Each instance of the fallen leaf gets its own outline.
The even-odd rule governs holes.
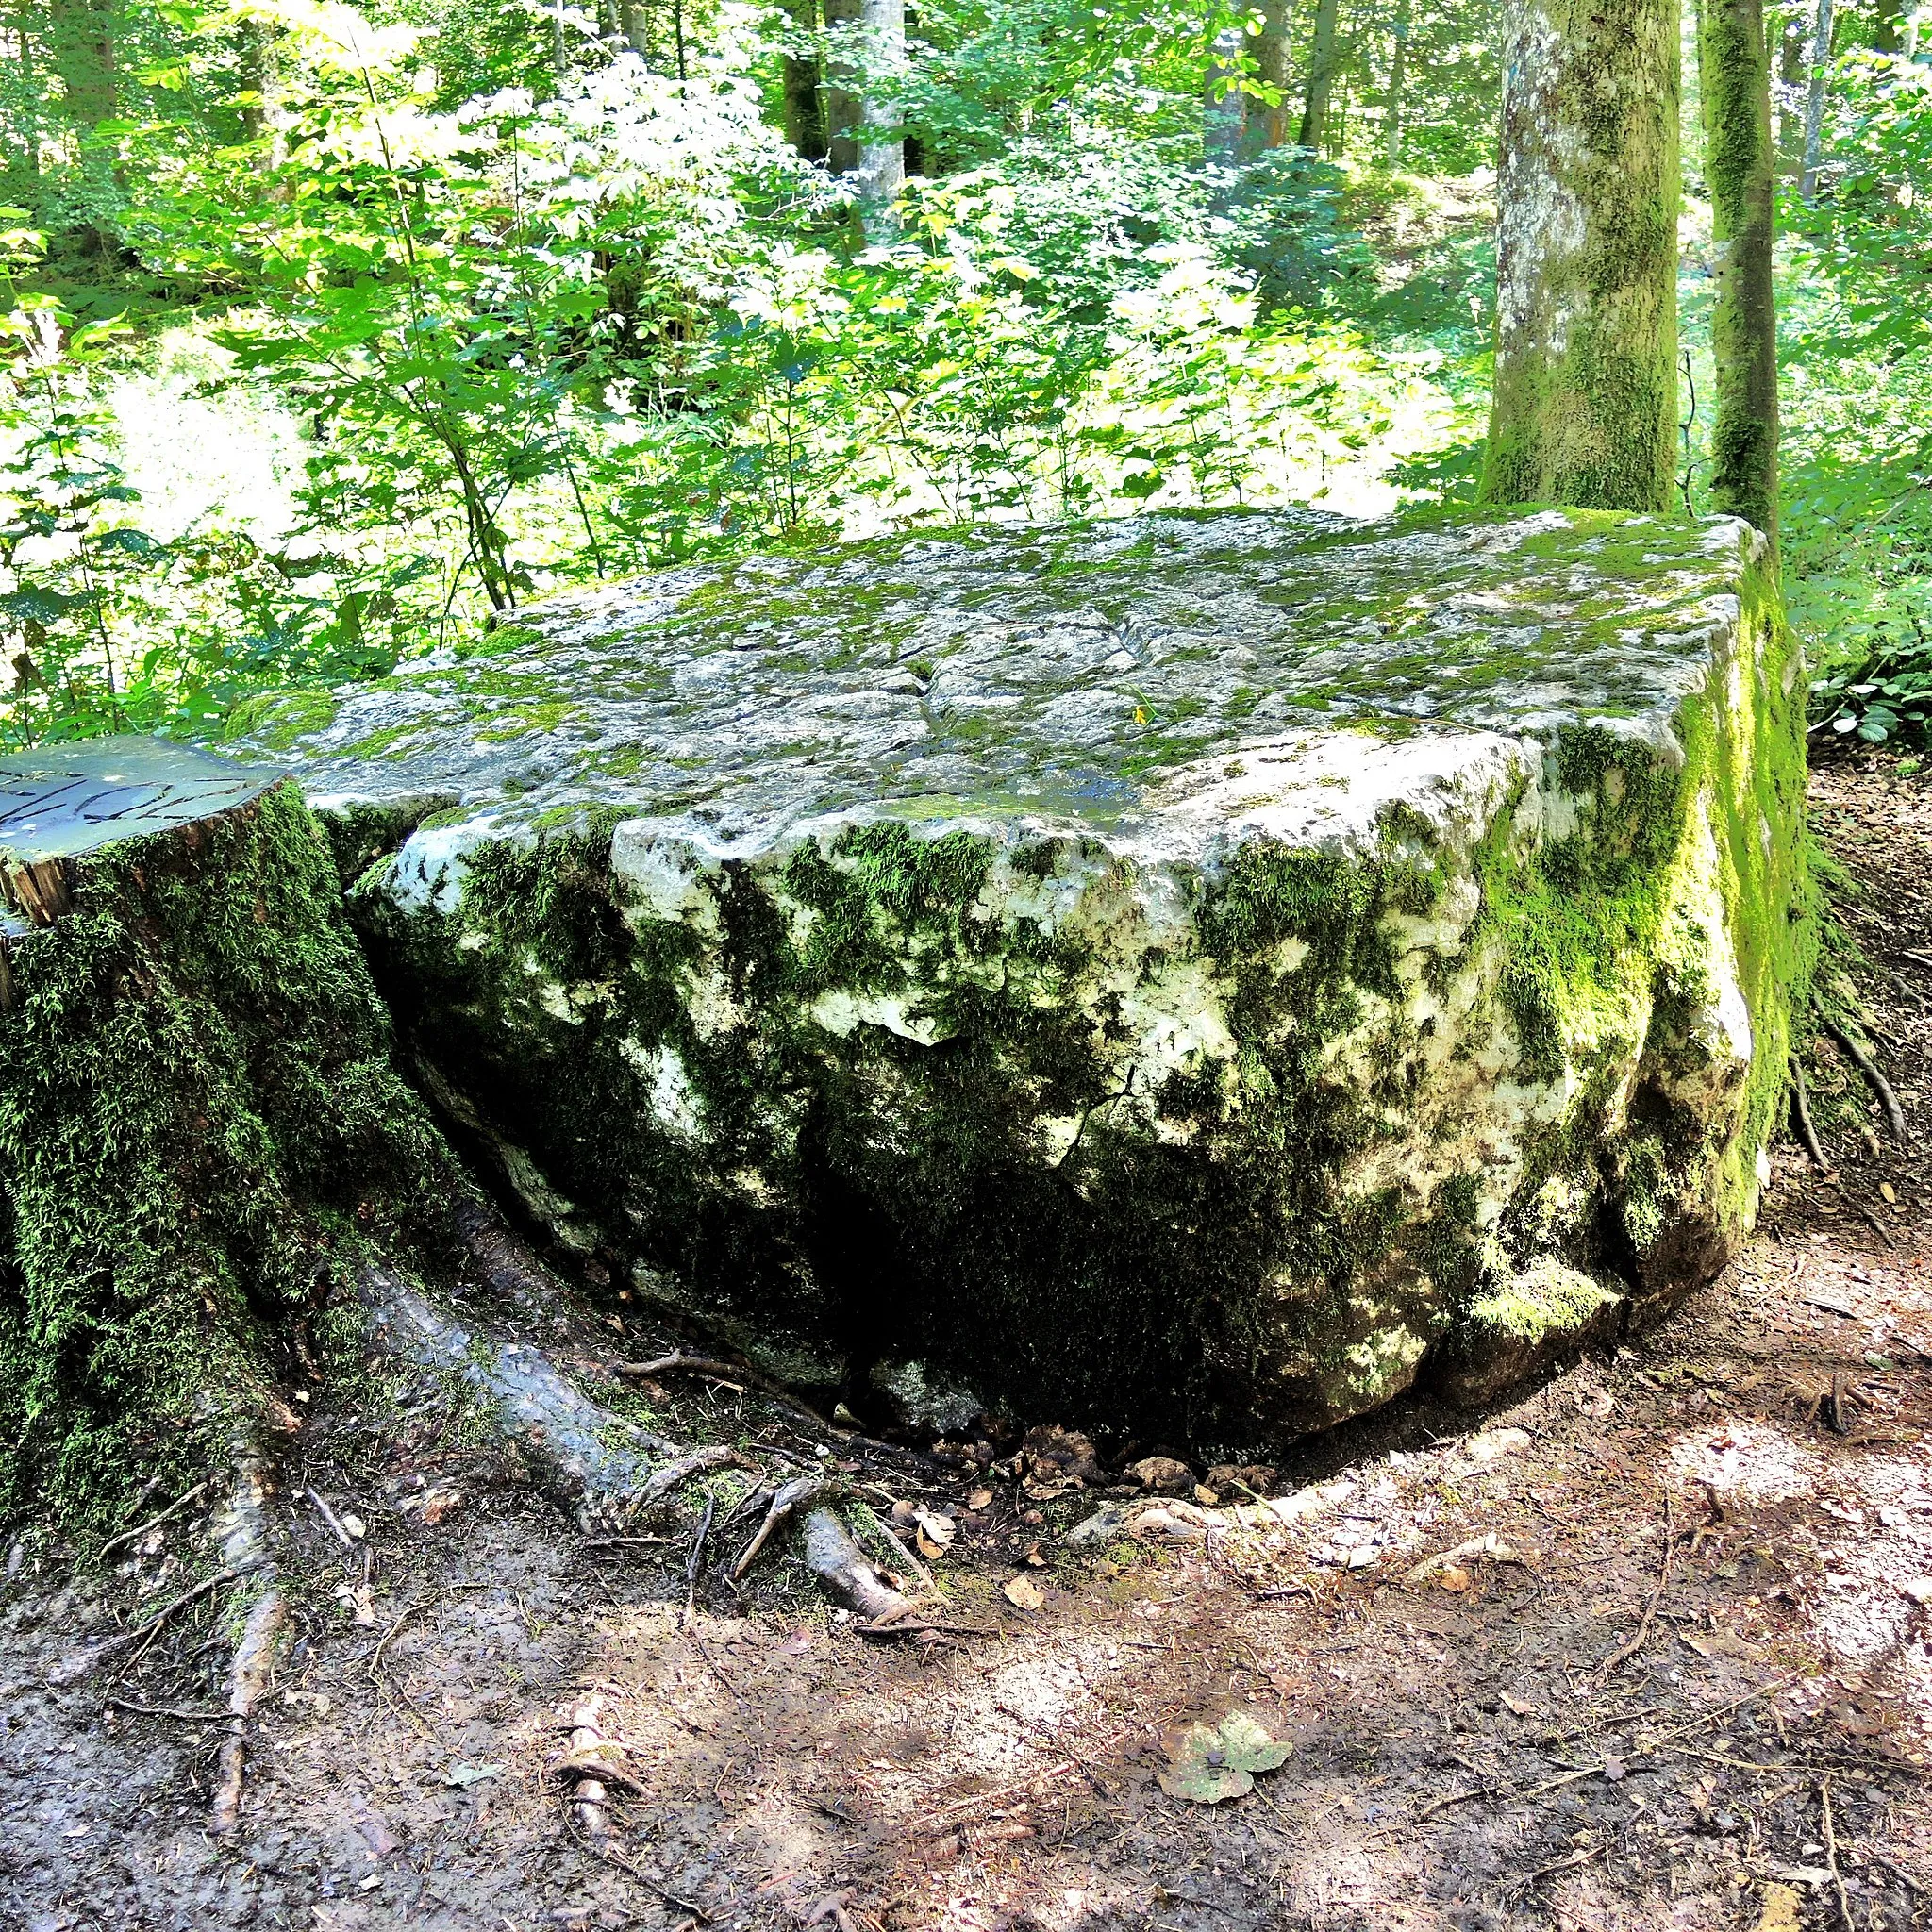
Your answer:
[[[1890,1183],[1881,1182],[1879,1189],[1882,1198],[1890,1205],[1895,1205],[1897,1200],[1896,1192]]]
[[[475,1785],[502,1775],[505,1768],[502,1764],[457,1762],[450,1765],[443,1774],[443,1784],[459,1789],[467,1789]]]
[[[921,1507],[915,1510],[918,1543],[922,1556],[938,1557],[950,1546],[957,1533],[957,1525],[949,1519]]]
[[[1458,1593],[1468,1591],[1472,1586],[1472,1577],[1467,1570],[1456,1565],[1449,1565],[1440,1572],[1436,1579],[1439,1585],[1445,1590]]]
[[[1171,1795],[1191,1803],[1211,1805],[1246,1794],[1253,1789],[1255,1774],[1276,1770],[1290,1756],[1292,1746],[1276,1740],[1254,1717],[1234,1711],[1216,1724],[1196,1723],[1171,1733],[1164,1743],[1171,1769],[1160,1775],[1160,1786]]]
[[[1029,1578],[1017,1576],[1008,1580],[1003,1587],[1003,1596],[1015,1607],[1029,1611],[1037,1611],[1043,1608],[1045,1600],[1041,1591]]]
[[[981,1511],[991,1507],[994,1500],[994,1494],[991,1490],[982,1488],[973,1491],[968,1499],[968,1507],[974,1511]]]
[[[1025,1551],[1024,1559],[1028,1566],[1036,1568],[1042,1568],[1046,1566],[1047,1560],[1039,1543],[1035,1542]]]
[[[1529,1703],[1506,1690],[1501,1693],[1501,1701],[1511,1712],[1519,1717],[1528,1718],[1534,1714],[1535,1707]]]

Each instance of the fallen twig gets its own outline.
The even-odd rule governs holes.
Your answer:
[[[615,1374],[628,1379],[653,1379],[663,1374],[681,1373],[711,1377],[738,1386],[747,1383],[789,1406],[835,1435],[842,1437],[849,1433],[832,1423],[786,1386],[748,1365],[734,1364],[717,1358],[675,1353],[648,1361],[613,1364]]]
[[[204,1481],[195,1485],[159,1512],[142,1523],[119,1533],[101,1545],[96,1559],[104,1559],[108,1552],[124,1542],[136,1539],[171,1519],[183,1508],[202,1495],[208,1484]]]
[[[1674,1542],[1671,1492],[1667,1487],[1663,1490],[1663,1548],[1657,1582],[1647,1601],[1635,1632],[1600,1669],[1600,1676],[1606,1681],[1640,1651],[1647,1638],[1669,1580]]]
[[[334,1510],[313,1488],[305,1489],[304,1493],[321,1515],[325,1523],[343,1549],[353,1552],[354,1541]]]
[[[1829,1775],[1819,1780],[1818,1789],[1822,1811],[1823,1833],[1827,1867],[1835,1886],[1845,1932],[1857,1932],[1848,1892],[1838,1861],[1838,1848],[1829,1792]]]
[[[690,1548],[686,1563],[687,1590],[685,1619],[688,1626],[695,1615],[695,1587],[715,1514],[716,1497],[708,1491],[703,1516]]]
[[[1907,1137],[1906,1119],[1898,1097],[1868,1049],[1837,1021],[1826,1019],[1824,1024],[1830,1036],[1849,1057],[1881,1103],[1895,1139],[1903,1143]]]
[[[228,1714],[221,1710],[200,1710],[171,1707],[149,1706],[121,1697],[109,1697],[105,1701],[108,1707],[135,1714],[188,1722],[214,1722]]]

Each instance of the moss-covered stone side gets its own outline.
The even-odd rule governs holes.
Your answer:
[[[0,1017],[0,1517],[45,1506],[76,1528],[110,1520],[140,1474],[186,1485],[227,1455],[236,1429],[261,1430],[291,1347],[327,1308],[346,1256],[424,1191],[446,1194],[448,1159],[425,1108],[391,1068],[388,1023],[343,911],[329,847],[291,783],[242,808],[182,829],[121,842],[75,860],[73,916],[11,943],[12,1005]]]
[[[559,780],[380,823],[384,759],[358,795],[334,729],[310,747],[333,789],[353,916],[432,1093],[558,1240],[864,1413],[878,1389],[920,1374],[1024,1413],[1229,1446],[1314,1426],[1385,1401],[1438,1359],[1447,1374],[1541,1358],[1588,1326],[1704,1279],[1748,1223],[1783,1074],[1790,994],[1808,969],[1798,844],[1803,680],[1757,541],[1739,527],[1546,514],[1319,536],[1333,579],[1353,596],[1374,575],[1387,595],[1345,651],[1335,608],[1308,604],[1299,685],[1241,631],[1251,706],[1203,708],[1203,732],[1128,773],[1139,728],[1089,704],[1113,646],[1084,635],[1103,576],[1033,581],[1040,653],[1074,652],[1047,606],[1056,587],[1078,613],[1076,673],[1011,701],[960,671],[1008,648],[1005,611],[906,675],[951,689],[956,712],[1012,721],[971,763],[949,719],[879,750],[871,797],[739,765],[739,733],[812,730],[811,717],[876,718],[867,691],[838,691],[770,584],[679,583],[690,624],[601,645],[624,677],[742,694],[713,738],[685,737],[675,784],[708,804],[640,812],[631,791],[666,774]],[[1405,631],[1462,596],[1457,624],[1490,622],[1497,662],[1478,702],[1515,732],[1407,712],[1421,677]],[[1115,619],[1169,703],[1224,675],[1209,604],[1179,634]],[[1007,768],[1040,741],[1099,777],[1026,804]],[[1362,697],[1347,726],[1283,730],[1280,707],[1347,676]],[[930,539],[917,563],[947,595],[990,568],[991,539],[974,536],[963,559]],[[588,689],[578,610],[531,618],[574,690]],[[708,645],[713,607],[751,645],[720,665]],[[433,734],[412,783],[457,761],[462,741]],[[1037,558],[1075,539],[1018,531],[1011,543]],[[915,758],[953,775],[951,793],[908,781]],[[799,658],[789,697],[759,683],[784,656]],[[520,644],[519,676],[541,683],[541,649]]]

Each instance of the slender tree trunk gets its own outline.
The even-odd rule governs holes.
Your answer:
[[[1705,173],[1711,197],[1718,283],[1712,327],[1716,382],[1710,495],[1715,508],[1745,519],[1775,541],[1777,510],[1778,396],[1773,274],[1774,215],[1774,153],[1770,110],[1769,66],[1761,0],[1704,0],[1699,52],[1706,152]]]
[[[1216,38],[1205,78],[1203,105],[1203,146],[1208,159],[1231,160],[1241,141],[1244,120],[1244,98],[1232,85],[1239,77],[1239,60],[1243,45],[1240,28],[1224,29]]]
[[[619,20],[623,40],[629,50],[641,58],[649,54],[648,17],[646,7],[638,0],[619,0]]]
[[[1787,16],[1782,28],[1779,50],[1780,111],[1779,116],[1780,162],[1788,169],[1794,170],[1801,164],[1804,117],[1799,104],[1806,80],[1806,35],[1802,25]]]
[[[1800,185],[1801,197],[1808,204],[1815,198],[1822,153],[1823,124],[1826,102],[1834,18],[1833,0],[1817,0],[1805,130],[1805,141]]]
[[[1277,92],[1280,98],[1272,106],[1252,99],[1246,107],[1249,144],[1257,151],[1269,151],[1288,145],[1291,140],[1289,97],[1291,87],[1290,29],[1291,0],[1263,0],[1258,31],[1254,35],[1252,47],[1259,81]]]
[[[1504,89],[1498,192],[1498,308],[1493,397],[1482,485],[1482,499],[1659,511],[1671,507],[1676,473],[1676,221],[1680,198],[1678,142],[1680,45],[1676,0],[1507,0],[1504,24]]]
[[[858,167],[858,144],[855,134],[862,118],[850,46],[841,44],[860,16],[860,0],[823,0],[824,20],[829,35],[824,94],[828,163],[833,174],[852,174]]]
[[[897,103],[880,98],[880,84],[903,67],[905,48],[905,0],[861,0],[861,20],[871,77],[862,96],[858,166],[859,211],[867,240],[874,243],[897,239],[900,231],[895,204],[905,189],[905,153]]]
[[[1340,20],[1340,0],[1317,0],[1304,109],[1297,138],[1298,146],[1307,150],[1319,150],[1325,137],[1337,60],[1337,46]]]
[[[1397,0],[1397,10],[1391,30],[1392,43],[1383,137],[1385,164],[1391,173],[1399,167],[1402,150],[1404,92],[1408,42],[1411,28],[1411,0]]]
[[[784,117],[787,139],[803,159],[816,161],[824,159],[826,151],[824,105],[818,61],[808,53],[787,53],[781,57]],[[802,43],[815,31],[819,21],[816,0],[792,0],[787,11]]]

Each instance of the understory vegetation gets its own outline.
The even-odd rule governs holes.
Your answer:
[[[120,729],[205,733],[253,691],[354,680],[479,633],[549,590],[686,559],[906,527],[1200,505],[1307,503],[1353,515],[1474,493],[1490,389],[1497,16],[1492,0],[1368,1],[1329,20],[1337,49],[1319,116],[1307,78],[1321,20],[1208,3],[1077,8],[1068,0],[941,0],[897,41],[816,10],[724,0],[484,8],[470,0],[67,0],[0,29],[0,741],[15,745]],[[1883,2],[1836,16],[1809,194],[1803,194],[1811,9],[1776,8],[1786,589],[1816,676],[1813,733],[1923,743],[1932,701],[1932,330],[1923,300],[1932,240],[1918,189],[1932,148],[1932,76]],[[1691,46],[1686,54],[1683,504],[1707,508],[1711,258]],[[838,112],[860,96],[909,169],[897,198],[868,208]]]

